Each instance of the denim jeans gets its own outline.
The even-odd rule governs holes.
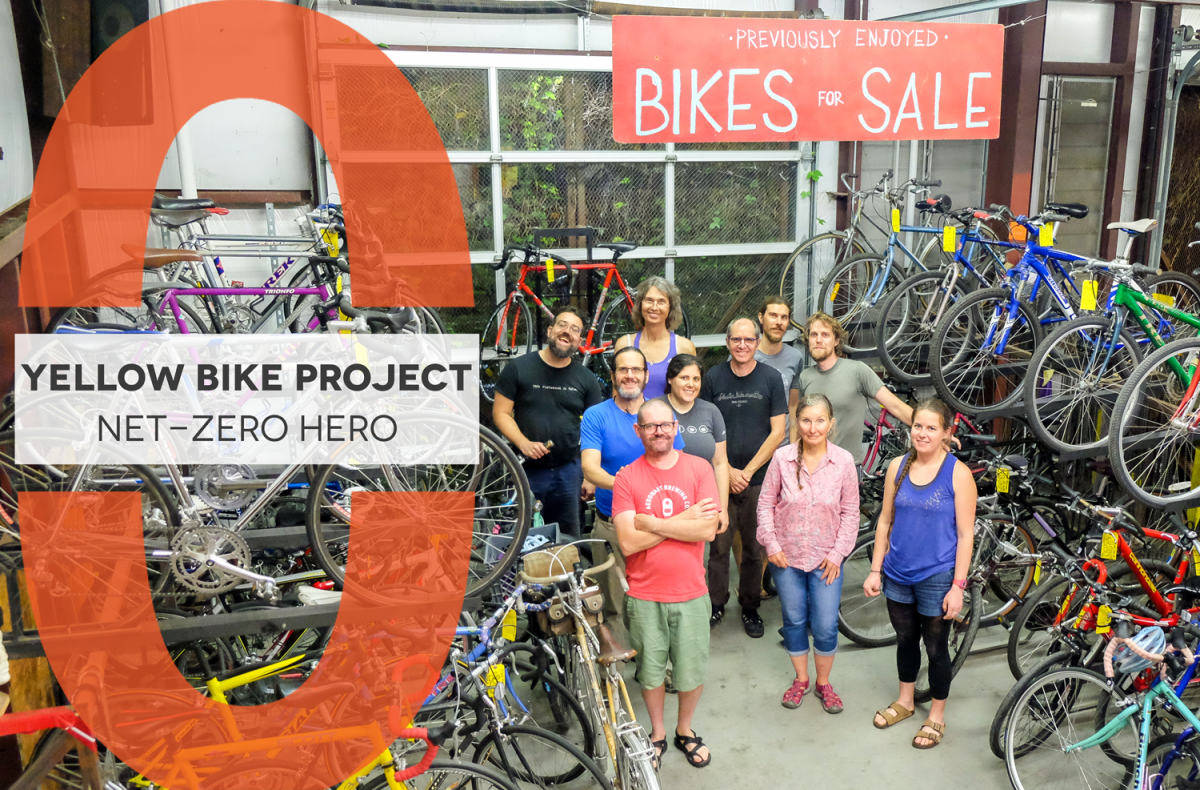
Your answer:
[[[581,489],[583,478],[581,461],[577,460],[571,463],[548,469],[527,469],[526,474],[534,497],[543,503],[542,515],[545,523],[558,523],[561,536],[577,540],[580,536]]]
[[[820,567],[807,572],[795,567],[781,568],[773,564],[769,565],[782,607],[784,625],[782,630],[785,648],[790,655],[797,656],[808,654],[810,632],[815,653],[819,656],[830,656],[836,654],[838,639],[838,618],[843,580],[842,574],[830,584],[824,583]]]

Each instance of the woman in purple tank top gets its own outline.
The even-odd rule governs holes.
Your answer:
[[[915,684],[921,663],[920,647],[923,641],[929,661],[929,680],[932,692],[931,712],[911,743],[918,750],[938,746],[945,732],[945,707],[953,672],[949,651],[949,633],[962,608],[972,554],[977,491],[971,471],[949,452],[953,416],[944,402],[929,398],[914,408],[911,432],[913,451],[889,463],[882,506],[876,533],[871,570],[863,587],[868,598],[885,594],[889,618],[897,634],[897,663],[900,685],[898,700],[875,714],[874,726],[881,730],[913,715]]]
[[[630,345],[641,350],[648,363],[648,377],[644,395],[647,400],[664,396],[666,389],[668,363],[675,355],[681,353],[696,354],[695,346],[689,339],[678,336],[674,331],[682,321],[681,295],[679,289],[663,277],[651,276],[640,283],[633,296],[634,302],[633,322],[637,333],[620,337],[614,347],[615,351]]]

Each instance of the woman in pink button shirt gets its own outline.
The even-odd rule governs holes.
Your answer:
[[[832,407],[825,395],[813,394],[801,398],[794,416],[801,440],[775,451],[763,483],[757,508],[757,538],[765,548],[782,605],[784,642],[797,676],[781,700],[784,707],[797,709],[810,689],[808,658],[810,632],[815,653],[816,683],[815,693],[825,711],[838,714],[843,708],[841,699],[834,691],[829,678],[837,646],[839,609],[842,585],[841,564],[854,545],[859,523],[859,493],[857,471],[851,453],[827,441],[834,424]]]

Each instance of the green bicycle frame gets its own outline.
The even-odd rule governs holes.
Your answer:
[[[1124,282],[1119,282],[1113,301],[1113,307],[1123,307],[1132,314],[1155,348],[1162,348],[1166,343],[1150,320],[1140,306],[1145,305],[1160,313],[1200,330],[1200,317],[1165,304],[1128,285]],[[1167,363],[1186,386],[1190,381],[1192,372],[1185,370],[1179,362],[1173,358]]]
[[[1193,727],[1200,729],[1200,721],[1183,702],[1169,683],[1164,683],[1161,678],[1156,680],[1150,690],[1144,694],[1141,705],[1130,705],[1100,730],[1085,740],[1064,748],[1065,753],[1088,748],[1107,742],[1119,732],[1130,718],[1140,711],[1142,715],[1140,725],[1139,752],[1135,775],[1137,782],[1134,786],[1141,787],[1141,779],[1145,769],[1146,753],[1150,742],[1151,710],[1155,698],[1161,695],[1166,695],[1172,707]]]

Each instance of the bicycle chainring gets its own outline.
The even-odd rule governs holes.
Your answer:
[[[225,307],[224,326],[224,334],[252,334],[252,328],[259,317],[251,308],[245,305],[238,304]]]
[[[219,465],[202,465],[197,467],[193,478],[197,497],[207,505],[218,510],[236,510],[246,507],[258,497],[258,490],[250,488],[225,489],[223,484],[257,479],[254,472],[248,465],[228,464]]]
[[[199,594],[211,596],[227,592],[240,585],[246,583],[246,579],[218,565],[211,563],[212,559],[219,558],[232,565],[248,570],[251,566],[249,545],[238,534],[220,527],[194,527],[183,529],[177,533],[171,544],[172,552],[171,569],[176,581],[183,587]]]

